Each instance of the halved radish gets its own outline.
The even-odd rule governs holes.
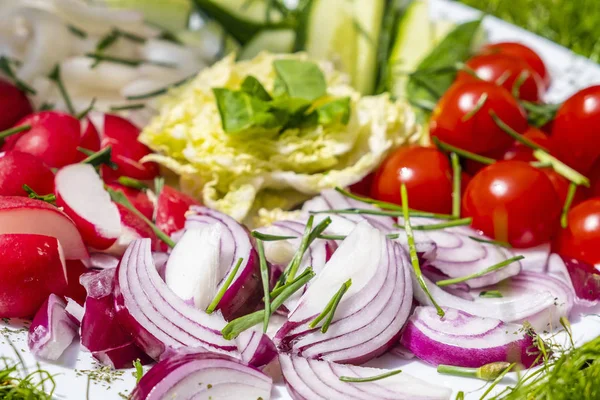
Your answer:
[[[0,111],[0,131],[8,129],[14,125],[20,119],[33,112],[32,107],[25,93],[21,91],[18,87],[3,79],[0,79]]]
[[[0,234],[34,234],[50,236],[58,239],[63,247],[66,260],[89,258],[88,252],[83,242],[81,235],[73,222],[67,215],[57,208],[43,201],[25,197],[9,196],[0,196]]]
[[[66,298],[70,298],[78,303],[78,304],[82,305],[84,304],[87,293],[85,289],[80,282],[80,277],[85,273],[90,272],[90,269],[86,267],[82,261],[78,260],[68,260],[66,263],[67,274],[68,282],[68,286],[64,294]]]
[[[31,234],[6,234],[0,236],[0,297],[0,317],[16,317],[21,318],[33,316],[40,306],[52,292],[61,296],[67,288],[67,278],[65,260],[62,248],[58,240],[53,237]]]
[[[118,203],[117,205],[121,218],[121,234],[115,243],[104,252],[114,255],[119,256],[123,255],[130,243],[137,239],[146,238],[151,238],[152,250],[158,251],[161,243],[154,232],[145,221],[140,218],[131,211]]]
[[[44,164],[42,160],[33,155],[17,151],[9,151],[4,153],[0,153],[0,195],[5,196],[27,196],[27,192],[23,189],[23,185],[26,184],[39,194],[44,195],[49,194],[54,192],[54,175],[50,169]]]
[[[137,210],[138,210],[145,216],[149,219],[153,219],[154,209],[154,203],[150,199],[147,194],[143,191],[124,186],[118,183],[114,182],[105,185],[116,191],[122,192]]]
[[[165,185],[158,196],[156,212],[156,226],[160,229],[168,235],[169,235],[184,228],[186,219],[185,215],[186,213],[192,205],[201,205],[198,201],[173,188]]]
[[[65,167],[58,171],[55,178],[56,198],[57,205],[64,208],[65,213],[73,219],[80,231],[84,240],[89,246],[101,250],[109,248],[117,239],[121,232],[121,225],[119,211],[104,188],[104,184],[92,166],[88,164],[74,164]]]
[[[90,118],[86,118],[81,120],[80,124],[80,128],[81,137],[79,147],[95,152],[100,151],[100,139],[99,134],[95,126],[92,122]],[[79,154],[76,156],[75,161],[79,162],[84,160],[87,156],[84,152],[78,151]]]

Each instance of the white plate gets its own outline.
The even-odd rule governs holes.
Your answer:
[[[566,49],[538,36],[492,17],[486,17],[484,24],[491,42],[504,41],[520,41],[535,49],[544,58],[552,73],[553,85],[547,97],[548,101],[555,102],[560,101],[581,88],[600,83],[600,69],[598,65],[583,57],[578,56]],[[136,383],[131,370],[123,371],[120,376],[114,373],[104,374],[109,381],[90,380],[89,398],[86,394],[89,373],[80,371],[94,370],[98,366],[87,351],[79,351],[79,346],[75,343],[57,364],[41,363],[42,367],[52,373],[57,373],[55,397],[59,399],[80,400],[88,398],[92,400],[105,400],[120,399],[127,396]],[[386,368],[400,368],[404,371],[429,382],[450,387],[457,393],[460,389],[466,393],[466,399],[478,399],[485,390],[484,382],[471,379],[444,376],[437,374],[434,368],[417,361],[406,361],[390,355],[386,355],[368,364]],[[0,337],[0,356],[14,357],[14,352],[8,341],[12,342],[24,359],[27,366],[35,368],[36,361],[27,348],[27,336],[25,332],[16,332],[17,324],[8,325],[0,321],[0,333],[4,333],[5,337]],[[592,315],[582,316],[580,314],[596,314],[600,310],[587,310],[573,314],[572,319],[573,335],[576,342],[580,344],[600,335],[600,317]],[[459,22],[479,17],[479,12],[462,5],[444,0],[431,0],[431,8],[434,19],[442,18]],[[291,399],[283,385],[279,381],[274,390],[272,400],[287,400]],[[516,378],[509,374],[503,383],[510,384]]]

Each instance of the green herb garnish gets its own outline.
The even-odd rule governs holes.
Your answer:
[[[120,176],[117,180],[118,183],[126,187],[132,188],[138,190],[143,191],[148,189],[148,185],[147,185],[143,182],[139,180],[125,176]]]
[[[309,323],[309,328],[314,328],[325,318],[326,318],[325,322],[322,327],[321,330],[322,333],[326,333],[333,319],[336,310],[343,296],[351,286],[353,280],[349,279],[343,283],[338,291],[334,295],[328,303],[325,308],[313,321]]]
[[[109,107],[110,111],[117,112],[115,111],[135,110],[142,109],[146,107],[146,105],[142,103],[136,103],[134,104],[128,104],[115,106],[111,106]]]
[[[444,229],[452,227],[462,226],[466,226],[472,224],[472,220],[471,216],[466,218],[463,218],[435,224],[421,225],[412,226],[412,230],[427,231]],[[394,226],[399,228],[404,229],[404,225],[396,224]]]
[[[53,194],[40,195],[37,193],[30,187],[26,184],[25,183],[22,187],[25,192],[27,192],[29,198],[34,199],[40,200],[54,205],[56,201],[56,196]]]
[[[265,304],[264,311],[263,328],[263,332],[266,333],[268,328],[270,316],[272,315],[271,304],[269,285],[270,281],[269,276],[270,278],[269,268],[266,260],[263,242],[261,240],[257,240],[257,245],[260,267],[263,290],[264,297],[263,298]]]
[[[77,114],[70,97],[67,91],[63,81],[61,77],[60,66],[57,64],[50,74],[49,79],[53,81],[57,86],[62,96],[65,103],[70,114],[75,115]]]
[[[514,262],[519,261],[525,258],[524,256],[520,255],[508,259],[496,264],[483,270],[466,276],[443,280],[436,282],[436,285],[441,287],[463,282],[486,275],[487,274],[505,267]]]
[[[153,91],[142,94],[136,95],[126,96],[126,100],[141,100],[151,98],[165,94],[169,91],[169,89],[178,87],[186,83],[192,79],[196,75],[194,74],[164,87]]]
[[[568,224],[568,213],[571,207],[576,191],[578,186],[574,182],[570,182],[565,202],[562,209],[561,216],[561,228],[567,228]]]
[[[255,230],[251,232],[251,235],[255,238],[260,240],[261,241],[279,241],[292,239],[296,239],[299,237],[295,236],[285,236],[277,235],[265,234]]]
[[[345,382],[359,383],[364,382],[371,382],[387,378],[401,373],[403,371],[398,369],[399,370],[395,370],[391,371],[378,375],[370,377],[360,378],[362,377],[354,377],[340,376],[339,379],[340,381]]]
[[[545,148],[539,145],[518,132],[516,131],[498,117],[498,115],[492,110],[490,110],[489,113],[491,117],[499,128],[518,142],[534,150],[540,150],[547,151]]]
[[[469,238],[473,240],[478,242],[491,244],[503,247],[509,248],[513,247],[507,242],[489,239],[485,239],[475,236],[469,236]]]
[[[77,113],[76,118],[80,120],[86,117],[89,112],[93,110],[94,107],[96,102],[96,98],[94,97],[91,101],[88,107],[78,114]]]
[[[77,149],[83,152],[89,156],[80,163],[90,164],[94,167],[98,167],[103,164],[106,165],[115,171],[118,168],[116,164],[111,161],[112,150],[112,146],[108,146],[96,152],[89,154],[89,150],[81,148]]]
[[[12,135],[31,129],[31,125],[27,124],[26,125],[22,125],[16,126],[0,132],[0,140],[2,140]]]
[[[149,64],[167,68],[176,68],[175,64],[168,63],[149,60],[132,59],[128,59],[99,53],[86,53],[85,56],[89,58],[95,59],[97,61],[106,61],[129,66],[135,67],[139,66],[143,64]]]
[[[589,187],[590,184],[589,179],[546,152],[544,150],[538,149],[533,152],[533,156],[539,161],[543,163],[549,163],[556,172],[571,182],[581,186]]]
[[[213,300],[206,309],[206,313],[210,314],[214,312],[228,288],[229,288],[239,269],[244,259],[240,257],[237,262],[233,269],[227,277],[223,285],[219,289]]]
[[[490,290],[488,291],[484,291],[480,292],[479,297],[484,298],[502,298],[503,296],[500,291],[496,290]]]
[[[453,170],[453,182],[452,205],[452,215],[457,218],[460,218],[461,204],[461,167],[459,158],[457,154],[453,152],[450,156]]]
[[[143,367],[140,361],[140,359],[135,359],[137,360],[133,361],[133,365],[136,371],[135,370],[136,383],[139,383],[142,378],[144,374]]]
[[[461,119],[463,122],[467,121],[472,118],[481,110],[488,98],[488,96],[487,92],[484,92],[479,98],[474,107],[469,112],[464,115]]]
[[[0,58],[0,71],[4,72],[5,75],[10,78],[14,85],[22,91],[27,93],[34,96],[37,92],[30,86],[25,82],[19,79],[16,75],[12,69],[10,60],[6,56],[2,55]]]
[[[313,101],[325,95],[327,88],[327,84],[324,76],[318,65],[312,62],[288,59],[282,59],[273,61],[273,66],[276,74],[278,83],[284,87],[286,95],[310,101]]]
[[[459,148],[446,143],[441,141],[436,137],[432,137],[432,140],[438,149],[448,152],[455,153],[464,158],[468,159],[484,164],[488,165],[492,164],[496,162],[494,159],[476,154]]]
[[[482,366],[478,368],[471,368],[446,365],[441,364],[437,368],[437,373],[457,376],[475,378],[488,381],[492,381],[501,376],[514,367],[515,364],[511,364],[507,362],[494,362]]]

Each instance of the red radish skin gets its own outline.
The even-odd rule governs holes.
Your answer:
[[[79,153],[77,149],[80,141],[80,125],[79,120],[70,115],[64,113],[53,111],[43,111],[31,115],[19,121],[16,125],[31,125],[31,129],[16,134],[7,138],[3,150],[16,150],[28,153],[37,156],[50,167],[55,168],[59,168],[74,162]]]
[[[66,291],[64,295],[66,298],[70,298],[76,301],[78,304],[83,306],[86,296],[86,291],[84,287],[80,284],[80,279],[81,275],[91,271],[79,260],[66,260],[66,266],[68,282],[68,286]]]
[[[56,202],[58,206],[63,208],[66,214],[73,219],[83,237],[85,243],[94,248],[100,250],[108,249],[117,239],[121,232],[121,226],[119,212],[115,204],[111,201],[110,196],[104,188],[103,183],[93,167],[87,164],[73,164],[58,171],[55,178],[56,196]]]
[[[81,120],[80,127],[81,125],[81,139],[79,145],[79,147],[95,152],[100,151],[100,139],[98,131],[93,123],[89,117],[85,119]],[[75,161],[79,162],[83,160],[88,157],[85,153],[79,151]]]
[[[185,214],[193,204],[199,207],[200,203],[194,199],[173,188],[165,185],[158,197],[156,209],[156,223],[157,227],[170,236],[171,234],[184,228],[186,219]],[[164,251],[167,245],[162,245]]]
[[[151,220],[153,219],[154,209],[154,205],[153,203],[145,192],[140,190],[135,189],[121,185],[115,182],[111,183],[108,183],[107,186],[116,191],[123,193],[137,210],[141,212],[146,217]]]
[[[0,110],[3,110],[0,114],[0,131],[2,131],[10,128],[18,121],[34,111],[26,95],[14,85],[0,78]]]
[[[56,238],[46,236],[30,234],[6,234],[0,236],[0,260],[2,260],[0,267],[2,279],[0,281],[0,318],[24,318],[33,316],[50,294],[62,295],[67,290],[67,277],[64,257],[61,246]]]
[[[125,252],[130,243],[137,239],[146,238],[151,239],[151,247],[153,251],[159,251],[162,244],[159,240],[156,235],[146,222],[141,219],[130,210],[119,204],[117,204],[121,219],[121,234],[115,243],[108,249],[105,252],[113,255],[120,256]]]
[[[81,236],[74,223],[67,215],[57,208],[43,201],[25,197],[9,196],[0,196],[0,234],[34,234],[50,236],[58,239],[63,247],[66,260],[88,259],[89,255]]]
[[[28,196],[27,192],[23,188],[24,183],[32,188],[36,193],[42,195],[54,193],[54,173],[44,164],[42,160],[32,155],[18,151],[11,151],[4,153],[0,153],[0,196]]]

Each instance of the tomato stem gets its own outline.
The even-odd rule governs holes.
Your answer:
[[[490,165],[496,162],[494,159],[479,155],[460,148],[456,147],[441,141],[436,137],[431,138],[438,149],[448,152],[453,152],[464,158],[472,160],[483,164]]]
[[[567,228],[568,224],[568,213],[571,207],[577,188],[577,184],[571,182],[569,186],[567,194],[561,215],[561,228]]]
[[[453,177],[452,210],[452,215],[457,218],[460,218],[461,198],[461,167],[459,158],[457,154],[453,152],[450,156],[453,170]]]

